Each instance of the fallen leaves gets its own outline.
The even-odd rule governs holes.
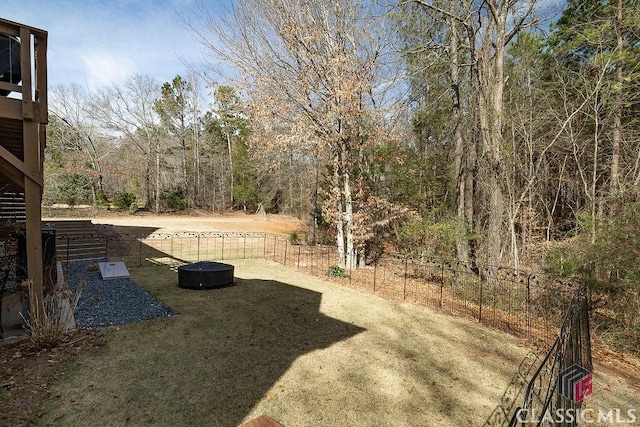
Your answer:
[[[58,348],[47,350],[35,351],[31,348],[28,339],[0,345],[0,400],[2,408],[0,412],[0,425],[17,425],[30,424],[40,412],[42,403],[51,385],[64,376],[75,357],[80,353],[100,348],[104,345],[104,339],[102,333],[97,331],[76,331],[70,336],[70,340],[64,345]]]

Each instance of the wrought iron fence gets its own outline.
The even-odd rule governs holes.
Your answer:
[[[385,298],[433,307],[453,315],[471,318],[481,323],[542,344],[551,345],[557,334],[573,291],[571,282],[541,274],[502,268],[478,270],[464,264],[428,257],[411,257],[399,255],[385,255],[372,264],[357,267],[355,255],[342,277],[328,277],[327,272],[333,266],[339,264],[339,257],[335,247],[317,245],[313,246],[291,243],[289,239],[265,233],[235,232],[156,233],[141,237],[127,235],[107,236],[57,236],[57,259],[63,262],[78,257],[105,257],[111,260],[120,260],[130,267],[143,265],[148,262],[175,266],[203,260],[224,260],[258,258],[268,259],[326,279],[338,284],[374,293]],[[88,241],[92,241],[91,248],[86,247]]]
[[[484,426],[514,426],[527,425],[546,426],[557,425],[572,426],[577,425],[580,418],[579,411],[583,398],[590,394],[592,385],[592,363],[587,290],[585,285],[576,290],[567,311],[559,334],[542,360],[528,356],[525,360],[503,396],[501,403],[493,412]],[[531,369],[537,365],[537,370],[530,376]],[[534,359],[534,363],[527,362]]]
[[[206,260],[216,261],[255,258],[270,260],[328,280],[339,285],[358,289],[390,299],[432,307],[454,315],[473,319],[485,325],[528,339],[543,348],[543,356],[530,354],[524,359],[499,405],[487,421],[486,426],[505,425],[514,426],[533,422],[527,415],[578,408],[581,404],[558,388],[558,378],[577,366],[587,372],[592,370],[587,295],[585,284],[544,274],[501,268],[472,268],[465,264],[428,257],[411,257],[399,255],[386,255],[369,265],[357,266],[355,255],[343,275],[328,276],[329,269],[340,263],[336,247],[294,244],[285,238],[265,233],[208,232],[196,233],[151,234],[143,237],[127,236],[90,236],[98,243],[94,252],[95,256],[124,261],[129,267],[140,266],[148,262],[176,267],[188,263]],[[58,261],[70,261],[71,245],[82,244],[85,236],[58,236]],[[547,419],[542,419],[532,424],[545,425]]]

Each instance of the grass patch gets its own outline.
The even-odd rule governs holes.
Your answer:
[[[175,317],[150,320],[107,330],[107,347],[100,352],[78,357],[73,374],[55,384],[46,403],[41,425],[209,425],[233,427],[264,413],[288,426],[404,426],[433,425],[444,426],[481,425],[497,403],[528,347],[513,337],[478,326],[470,321],[445,316],[420,307],[401,305],[323,281],[263,260],[233,261],[238,282],[234,287],[205,291],[178,289],[176,273],[161,265],[129,269],[133,280],[182,314]],[[625,396],[628,403],[638,402],[637,390],[629,399],[629,390],[608,383],[610,396]],[[594,386],[598,395],[600,381]]]

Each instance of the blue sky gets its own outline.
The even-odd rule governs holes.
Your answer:
[[[115,82],[121,82],[134,73],[149,75],[160,83],[171,80],[178,74],[186,76],[188,69],[187,64],[201,63],[204,54],[198,41],[182,22],[179,14],[196,23],[199,3],[205,5],[207,9],[214,9],[218,3],[229,4],[233,0],[0,0],[0,17],[48,31],[48,74],[50,87],[73,82],[85,85],[92,89]],[[544,6],[563,4],[565,0],[538,0]]]
[[[177,73],[186,76],[188,68],[185,63],[201,62],[202,49],[190,31],[186,29],[178,14],[194,19],[194,14],[197,9],[197,0],[0,0],[0,18],[39,28],[48,31],[48,69],[49,87],[74,82],[94,88],[122,81],[134,73],[149,75],[159,82],[170,81]]]

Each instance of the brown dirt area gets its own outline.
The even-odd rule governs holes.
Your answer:
[[[132,216],[125,212],[90,209],[84,212],[71,211],[60,209],[43,211],[43,222],[50,220],[57,220],[90,219],[95,224],[108,224],[118,226],[145,227],[157,228],[156,232],[161,233],[194,232],[209,232],[213,231],[230,232],[261,232],[284,236],[289,236],[293,231],[300,235],[304,233],[305,225],[303,221],[293,216],[268,214],[265,218],[250,213],[236,212],[221,214],[216,214],[204,212],[196,212],[192,214],[157,214],[146,212],[139,212]],[[86,214],[80,217],[81,212]]]

